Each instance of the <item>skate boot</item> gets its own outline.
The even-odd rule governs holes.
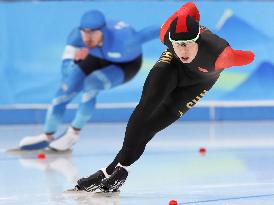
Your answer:
[[[107,174],[105,169],[101,169],[92,175],[88,177],[79,179],[77,182],[77,184],[74,189],[74,191],[81,191],[83,190],[89,192],[94,192],[101,189],[98,188],[102,181],[103,180],[109,177],[109,175]]]
[[[47,148],[50,142],[50,141],[49,137],[45,134],[39,134],[41,135],[33,136],[28,136],[22,139],[19,144],[19,148],[22,150],[37,150]]]
[[[128,172],[126,168],[124,167],[119,163],[116,167],[114,171],[109,178],[104,179],[101,183],[100,186],[100,190],[104,192],[115,192],[119,191],[119,189],[124,183],[125,182],[128,175]]]
[[[57,151],[64,151],[70,149],[78,140],[80,136],[79,131],[74,130],[73,128],[69,127],[66,132],[59,137],[54,140],[51,143],[50,141],[49,148],[50,148]]]

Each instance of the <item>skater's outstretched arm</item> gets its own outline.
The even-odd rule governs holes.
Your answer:
[[[157,38],[159,38],[160,30],[160,25],[152,25],[154,26],[149,26],[144,28],[137,32],[130,38],[126,40],[125,45],[125,49],[128,50],[132,50],[136,45],[140,45]]]
[[[149,26],[144,28],[137,32],[137,34],[135,36],[136,40],[140,43],[143,44],[154,39],[159,38],[160,30],[160,25],[155,25],[153,26]]]
[[[224,49],[224,50],[220,55],[217,60],[215,64],[215,70],[220,70],[234,66],[241,66],[249,64],[254,60],[254,53],[251,51],[234,50],[229,46]]]

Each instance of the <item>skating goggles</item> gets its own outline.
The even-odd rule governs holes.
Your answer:
[[[169,34],[169,38],[170,42],[175,43],[182,45],[184,44],[196,42],[198,39],[200,35],[200,28],[199,31],[196,37],[192,39],[188,40],[173,40],[170,35],[170,31]]]

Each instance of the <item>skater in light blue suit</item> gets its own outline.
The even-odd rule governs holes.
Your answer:
[[[96,103],[96,97],[100,91],[110,89],[131,80],[140,70],[142,62],[142,44],[151,40],[159,37],[160,26],[150,26],[138,31],[122,21],[118,21],[106,20],[103,13],[97,10],[92,10],[87,12],[82,16],[79,27],[73,29],[69,35],[63,56],[62,69],[62,82],[48,110],[44,126],[44,132],[40,135],[23,138],[19,143],[19,147],[26,150],[41,149],[48,147],[55,150],[63,151],[69,149],[76,143],[80,136],[80,131],[91,117]],[[82,92],[81,101],[75,117],[69,128],[60,137],[54,138],[54,134],[57,130],[58,126],[62,121],[67,105],[79,92]]]

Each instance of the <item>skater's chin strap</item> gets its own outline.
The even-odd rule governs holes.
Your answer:
[[[127,166],[124,166],[119,163],[115,166],[118,167],[118,166],[123,168],[128,172],[129,172],[129,168],[131,167]]]
[[[108,174],[106,170],[106,168],[102,168],[101,170],[107,179],[108,178],[112,175],[110,175]]]

